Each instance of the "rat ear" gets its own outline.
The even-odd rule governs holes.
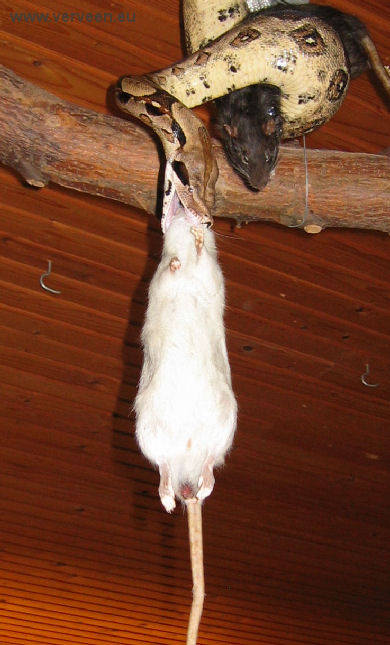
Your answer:
[[[229,136],[233,138],[237,138],[238,136],[238,131],[236,126],[231,126],[227,124],[224,124],[223,126],[226,131],[229,135]]]
[[[275,133],[276,129],[276,124],[275,119],[269,119],[261,126],[264,135],[269,136]]]

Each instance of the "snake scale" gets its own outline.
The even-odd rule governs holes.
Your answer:
[[[162,227],[164,233],[168,229],[179,200],[193,224],[211,224],[216,180],[219,172],[212,151],[210,137],[203,123],[190,109],[241,88],[258,83],[269,83],[281,89],[281,111],[283,115],[283,134],[285,138],[298,136],[320,126],[334,115],[343,101],[350,79],[348,60],[340,39],[335,31],[321,19],[301,17],[287,11],[283,17],[258,15],[246,18],[248,10],[245,2],[237,2],[231,6],[224,0],[212,0],[207,3],[187,0],[183,6],[189,49],[199,48],[183,60],[166,68],[144,76],[124,76],[118,81],[116,100],[119,107],[152,128],[161,140],[166,158]],[[206,33],[214,40],[204,43]]]

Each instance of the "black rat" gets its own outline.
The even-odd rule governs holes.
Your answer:
[[[280,142],[283,138],[282,134],[283,118],[280,112],[280,90],[275,86],[260,84],[238,90],[216,100],[218,113],[217,125],[226,153],[231,165],[250,187],[258,191],[264,188],[277,161]],[[347,53],[350,63],[350,73],[352,79],[356,78],[370,66],[386,91],[390,96],[390,77],[379,58],[376,48],[364,24],[356,17],[342,12],[332,7],[307,4],[293,7],[280,4],[268,9],[264,9],[261,13],[271,15],[296,15],[320,18],[332,26],[339,36]]]

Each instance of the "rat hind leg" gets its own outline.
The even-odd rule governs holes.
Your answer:
[[[210,495],[214,487],[215,481],[213,470],[215,462],[215,457],[211,454],[204,463],[201,474],[198,481],[198,486],[199,486],[196,498],[203,499]]]
[[[159,495],[162,503],[166,510],[170,513],[174,509],[176,505],[175,500],[175,496],[172,484],[171,475],[169,468],[169,466],[165,463],[159,465],[160,480],[159,489]]]

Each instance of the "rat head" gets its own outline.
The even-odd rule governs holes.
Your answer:
[[[219,131],[230,163],[234,169],[250,187],[256,190],[260,190],[266,186],[271,172],[276,164],[282,132],[282,118],[280,114],[280,89],[274,86],[263,84],[250,86],[234,92],[217,100]]]

